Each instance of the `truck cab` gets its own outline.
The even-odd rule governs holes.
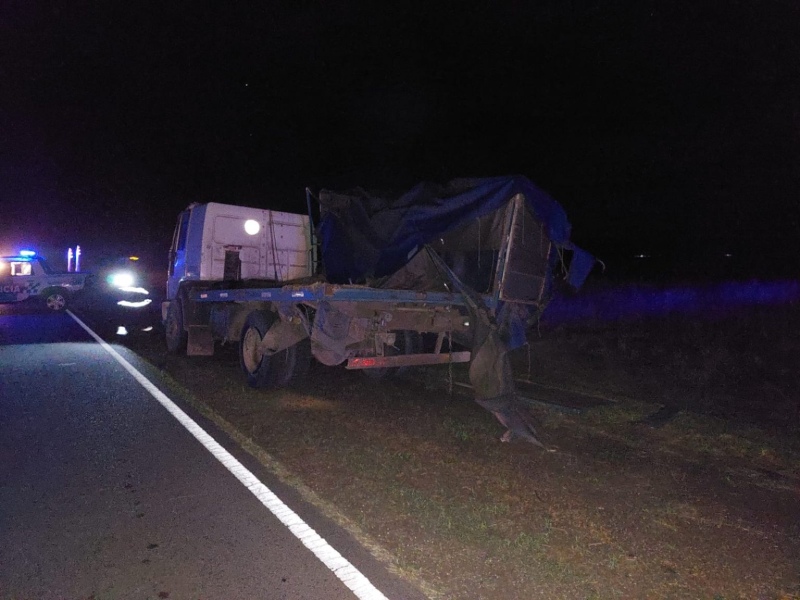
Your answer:
[[[170,252],[167,288],[167,299],[174,298],[182,281],[188,280],[219,281],[235,279],[247,280],[286,281],[310,275],[311,233],[308,216],[283,212],[217,203],[192,204],[179,215]]]
[[[167,301],[176,298],[183,281],[219,281],[242,280],[286,281],[311,275],[311,233],[308,216],[290,213],[217,203],[191,205],[179,215],[170,251],[167,285]]]
[[[167,345],[183,345],[182,339],[186,333],[192,334],[192,325],[197,323],[198,315],[188,314],[188,296],[193,292],[218,286],[265,287],[311,276],[313,271],[310,217],[305,215],[211,202],[206,204],[190,204],[178,217],[169,254],[169,262],[165,300],[161,306],[162,319],[173,342]]]
[[[32,252],[27,251],[15,256],[8,256],[0,257],[0,303],[14,303],[32,299],[40,299],[50,310],[57,311],[64,310],[73,294],[84,287],[85,275],[78,273],[60,273],[51,269],[43,257],[39,256]]]

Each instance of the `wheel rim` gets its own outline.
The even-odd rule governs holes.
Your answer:
[[[63,309],[66,303],[65,299],[62,295],[58,294],[47,296],[46,303],[49,309],[55,310],[59,310]]]
[[[261,363],[262,357],[258,349],[262,339],[260,332],[255,327],[250,327],[246,332],[241,342],[242,348],[242,359],[244,366],[248,373],[252,374],[256,372]]]

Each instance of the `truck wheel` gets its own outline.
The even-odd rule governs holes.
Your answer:
[[[306,340],[271,355],[259,355],[258,348],[264,336],[274,321],[274,317],[269,313],[261,311],[254,311],[248,315],[242,331],[239,348],[240,364],[250,386],[256,388],[279,388],[287,386],[294,382],[303,372],[307,372],[310,361],[310,342]]]
[[[63,311],[67,306],[68,299],[67,294],[64,290],[53,288],[45,291],[42,297],[43,297],[46,307],[55,312]]]
[[[168,353],[177,353],[185,350],[187,342],[187,335],[184,329],[182,303],[178,298],[169,303],[165,324],[165,336]]]
[[[405,330],[396,332],[396,341],[394,346],[387,346],[384,350],[385,356],[394,356],[404,354],[410,354],[419,353],[422,348],[422,337],[418,332],[409,330]],[[385,368],[379,368],[363,369],[363,373],[368,377],[375,380],[393,377],[405,372],[411,367],[387,367]]]

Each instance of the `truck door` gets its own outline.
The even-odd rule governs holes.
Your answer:
[[[187,210],[180,214],[177,222],[169,255],[169,265],[167,285],[167,298],[172,300],[176,296],[181,280],[185,277],[186,265],[186,247],[188,227],[191,211]]]

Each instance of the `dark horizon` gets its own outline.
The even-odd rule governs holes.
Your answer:
[[[614,7],[554,3],[536,7],[512,3],[449,11],[426,4],[391,7],[349,2],[287,7],[138,7],[110,2],[94,9],[18,2],[0,8],[2,88],[0,165],[0,246],[36,244],[58,248],[76,244],[124,253],[167,247],[177,213],[191,201],[222,201],[305,213],[304,188],[405,190],[422,180],[524,174],[566,207],[576,243],[610,262],[644,253],[680,276],[702,268],[690,264],[741,263],[740,277],[796,270],[800,263],[792,251],[800,222],[800,7],[775,1],[750,5],[627,3]]]

